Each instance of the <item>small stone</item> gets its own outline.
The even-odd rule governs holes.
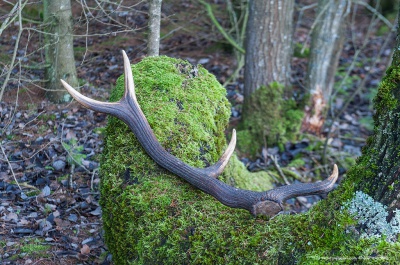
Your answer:
[[[343,147],[343,151],[358,157],[359,156],[361,156],[361,148],[357,146],[347,145],[346,145]]]
[[[68,218],[68,220],[73,222],[77,222],[78,218],[76,214],[70,214]]]
[[[49,196],[51,192],[50,187],[46,185],[42,190],[41,192],[43,196],[44,197],[45,197]]]
[[[233,106],[231,109],[232,117],[235,117],[236,118],[240,116],[240,114]]]
[[[297,201],[298,199],[301,203],[306,204],[308,202],[307,198],[303,196],[299,196],[295,198],[297,198]]]
[[[28,217],[31,218],[37,218],[38,217],[38,213],[37,212],[33,212],[29,214]]]
[[[333,147],[337,148],[341,148],[343,145],[342,141],[340,139],[336,138],[335,138],[331,141],[330,145]]]
[[[234,98],[235,100],[235,102],[240,104],[244,102],[244,96],[242,94],[238,93],[237,93]]]
[[[8,246],[8,247],[13,245],[17,243],[15,242],[14,242],[10,241],[12,242],[8,242],[7,241],[6,246]]]
[[[82,245],[88,244],[89,243],[93,241],[94,239],[91,237],[88,238],[82,241]]]
[[[60,171],[64,170],[65,166],[66,168],[66,162],[61,160],[57,160],[52,163],[52,167],[57,171]]]
[[[78,244],[72,243],[71,242],[71,246],[75,249],[79,248],[78,247]]]
[[[97,216],[97,215],[101,215],[101,207],[97,207],[95,210],[90,212],[90,214]]]
[[[198,62],[198,64],[205,64],[209,62],[211,60],[208,58],[201,58]]]

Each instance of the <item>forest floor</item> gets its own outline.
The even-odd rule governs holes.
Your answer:
[[[106,115],[89,111],[75,102],[63,105],[53,104],[46,100],[43,88],[44,69],[17,67],[13,70],[0,106],[0,264],[113,264],[104,241],[99,200],[99,158],[102,151],[103,132],[107,122]],[[295,172],[302,181],[313,181],[326,176],[322,159],[325,155],[328,167],[337,162],[343,174],[353,164],[372,129],[372,99],[379,83],[390,61],[394,38],[394,33],[381,33],[383,25],[380,21],[371,26],[371,14],[359,9],[347,31],[347,37],[340,59],[333,99],[326,127],[321,135],[300,135],[298,142],[286,144],[283,151],[276,147],[267,148],[269,153],[277,156],[279,165]],[[145,56],[146,3],[134,6],[136,11],[116,12],[110,17],[102,16],[91,20],[84,16],[77,2],[73,7],[76,35],[87,33],[85,23],[89,21],[89,37],[75,37],[74,46],[82,93],[96,99],[106,101],[116,80],[123,72],[121,49],[126,50],[133,64]],[[163,5],[163,35],[167,37],[161,40],[160,54],[185,59],[194,64],[202,64],[224,84],[235,70],[235,58],[231,48],[223,39],[209,20],[203,7],[190,1],[177,0]],[[20,61],[27,65],[43,61],[42,40],[37,32],[27,30],[21,37],[17,54]],[[240,119],[243,99],[243,76],[241,71],[238,79],[226,85],[227,95],[232,104],[231,126],[235,126]],[[309,34],[315,15],[312,9],[304,13],[301,20],[297,11],[294,43],[309,45]],[[3,32],[0,41],[1,52],[0,63],[6,70],[14,48],[18,25],[14,24]],[[295,57],[292,62],[292,86],[302,90],[307,63],[307,58]],[[318,200],[317,196],[288,201],[292,210],[299,212],[306,211]],[[257,170],[273,167],[272,161],[260,157],[253,159],[240,157],[250,170]],[[118,23],[128,23],[135,31],[126,33],[108,34],[120,30]],[[220,21],[225,27],[229,24],[224,16]],[[0,79],[1,86],[5,79],[3,74]],[[92,18],[96,17],[97,12],[92,10]],[[225,7],[220,0],[221,11]],[[69,186],[71,176],[73,186]],[[34,13],[35,4],[30,12]],[[288,178],[293,182],[300,181]]]

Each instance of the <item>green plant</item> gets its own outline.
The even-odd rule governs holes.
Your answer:
[[[304,46],[304,45],[300,43],[296,43],[294,47],[294,51],[293,53],[294,57],[303,58],[308,58],[310,53],[310,49],[309,48]]]
[[[282,144],[289,140],[295,140],[299,131],[304,113],[301,107],[301,104],[290,98],[285,98],[285,88],[281,83],[273,82],[267,86],[263,86],[252,93],[250,103],[246,105],[247,112],[252,114],[242,121],[237,134],[238,141],[237,146],[241,152],[254,156],[258,152],[260,147],[265,145],[272,146]]]
[[[68,187],[72,189],[73,185],[72,177],[76,166],[81,166],[82,164],[82,160],[86,158],[86,154],[82,154],[81,152],[82,152],[84,147],[83,146],[78,144],[77,139],[73,138],[68,142],[62,142],[62,145],[67,152],[68,153],[67,158],[67,162],[71,167],[71,171],[69,175],[68,176]]]
[[[56,119],[56,115],[54,114],[50,114],[44,113],[40,115],[39,114],[38,119],[46,122],[50,120],[53,121],[57,120]]]
[[[68,142],[62,142],[62,145],[67,152],[68,153],[67,160],[68,164],[78,166],[82,165],[82,160],[86,158],[87,157],[86,154],[82,154],[81,152],[82,152],[84,148],[83,146],[78,144],[77,140],[74,138],[73,138]]]
[[[48,245],[43,245],[43,241],[42,243],[39,239],[36,238],[30,242],[28,242],[20,247],[20,255],[23,254],[26,256],[33,257],[45,257],[49,255],[45,252],[51,247]]]
[[[51,213],[52,211],[51,206],[49,204],[45,204],[44,208],[43,209],[43,213],[46,215]]]
[[[43,125],[39,125],[38,130],[38,134],[42,135],[48,130],[48,126],[45,124],[41,124]]]
[[[33,190],[26,192],[26,195],[29,197],[36,196],[40,194],[42,192],[39,190]]]

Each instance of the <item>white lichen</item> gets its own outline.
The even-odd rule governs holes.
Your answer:
[[[386,241],[393,242],[397,241],[397,236],[400,232],[400,210],[395,209],[393,213],[394,215],[390,222],[387,222],[388,213],[386,209],[387,207],[378,202],[374,201],[374,199],[368,195],[360,191],[357,191],[353,199],[345,204],[344,208],[348,210],[354,217],[358,222],[358,229],[357,229],[360,233],[361,238],[368,238],[386,236]]]

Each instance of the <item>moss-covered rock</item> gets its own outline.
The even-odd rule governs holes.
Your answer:
[[[175,261],[193,260],[198,254],[205,255],[207,250],[191,246],[192,238],[211,223],[216,226],[227,218],[222,213],[227,212],[234,215],[236,219],[252,220],[248,213],[227,208],[208,195],[204,194],[156,165],[147,155],[125,124],[115,118],[110,118],[106,131],[106,138],[101,167],[102,182],[101,187],[101,201],[107,245],[113,254],[115,262],[123,264],[130,260],[139,264],[163,262],[171,264]],[[193,166],[204,167],[216,162],[226,146],[224,132],[230,113],[230,106],[225,96],[226,90],[202,67],[195,67],[184,61],[165,57],[145,58],[140,64],[132,65],[138,101],[160,143],[171,153]],[[234,155],[221,178],[233,185],[254,190],[267,190],[273,188],[269,176],[266,172],[249,173],[241,162]],[[117,101],[123,95],[123,76],[118,81],[110,101]],[[207,235],[200,235],[214,242],[213,230],[209,230]],[[154,256],[153,250],[160,254]]]
[[[292,99],[285,99],[284,87],[278,83],[274,83],[261,87],[252,94],[250,99],[246,100],[244,110],[244,117],[239,129],[237,136],[238,140],[238,149],[242,152],[251,155],[255,155],[265,143],[269,146],[282,144],[290,140],[294,140],[300,130],[301,122],[304,114],[301,106]]]
[[[307,213],[299,215],[279,215],[270,220],[255,218],[245,211],[226,207],[210,196],[205,194],[159,167],[148,157],[127,127],[119,119],[111,118],[106,130],[106,137],[101,167],[101,201],[106,242],[116,264],[327,264],[383,264],[395,264],[400,258],[400,243],[392,244],[380,239],[359,239],[351,229],[355,222],[342,206],[353,197],[355,189],[351,180],[357,176],[352,175],[340,185],[339,189],[329,194],[328,199],[319,204]],[[223,133],[229,116],[229,106],[225,98],[225,91],[203,67],[195,67],[183,61],[164,57],[151,57],[132,67],[135,79],[138,100],[158,139],[167,150],[193,166],[203,167],[216,161],[226,145]],[[249,174],[234,156],[221,179],[238,186],[250,189],[269,189],[271,184],[264,174]],[[123,78],[121,77],[112,96],[114,102],[123,95]]]

